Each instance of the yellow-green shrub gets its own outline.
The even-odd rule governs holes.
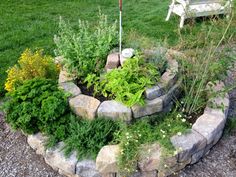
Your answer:
[[[19,59],[18,64],[15,65],[7,71],[8,75],[5,85],[5,89],[9,92],[13,91],[17,86],[22,85],[23,81],[31,79],[38,77],[54,79],[58,78],[59,67],[58,66],[54,64],[52,56],[48,56],[43,54],[43,50],[38,50],[34,52],[33,53],[30,49],[26,49],[21,55]]]

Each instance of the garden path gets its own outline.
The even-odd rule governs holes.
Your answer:
[[[11,131],[7,124],[4,121],[3,115],[0,111],[0,177],[64,177],[56,172],[45,163],[41,155],[37,155],[33,149],[29,147],[26,141],[26,137],[21,133],[17,131],[15,132]],[[187,167],[182,171],[174,177],[213,177],[211,176],[220,177],[236,177],[236,131],[229,135],[225,135],[216,146],[212,149],[208,155],[199,162],[197,164]],[[236,88],[230,94],[231,99],[230,116],[232,118],[236,118]],[[226,81],[228,83],[232,83],[236,81],[236,68],[233,69],[235,70],[231,73]],[[236,56],[236,52],[234,55]]]

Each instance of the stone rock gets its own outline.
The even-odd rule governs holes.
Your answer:
[[[187,133],[179,136],[177,135],[171,137],[171,142],[178,152],[178,162],[182,162],[186,161],[191,158],[191,156],[197,152],[198,151],[205,148],[206,144],[207,143],[205,138],[201,135],[193,130],[191,130]]]
[[[171,88],[170,89],[166,94],[160,97],[163,101],[163,107],[165,107],[169,105],[171,101],[175,101],[179,96],[181,92],[180,87],[182,80],[179,81]]]
[[[196,131],[202,135],[207,139],[207,144],[211,144],[214,140],[215,136],[221,131],[222,131],[225,125],[225,119],[224,119],[219,116],[211,114],[203,114],[203,115],[199,117],[195,123],[193,124],[192,129]]]
[[[191,164],[195,164],[196,163],[201,159],[202,156],[203,158],[204,152],[206,150],[203,149],[199,151],[192,155]]]
[[[99,172],[103,174],[110,173],[117,173],[118,171],[118,165],[117,158],[120,152],[120,149],[118,145],[106,145],[108,146],[104,146],[99,152],[96,159],[96,168]]]
[[[170,59],[174,59],[185,58],[187,57],[182,53],[178,51],[172,49],[168,49],[166,53],[166,58]]]
[[[158,170],[159,165],[160,167],[161,159],[161,146],[157,143],[150,145],[146,145],[142,148],[140,156],[138,162],[138,167],[139,167],[141,171],[145,171],[145,172],[149,171],[153,171]]]
[[[222,109],[223,112],[226,116],[227,118],[229,107],[229,98],[226,97],[228,96],[223,97],[221,96],[217,96],[219,97],[212,98],[207,102],[209,103],[215,107],[219,109]]]
[[[70,99],[69,102],[70,106],[76,115],[83,117],[83,118],[94,119],[96,115],[97,110],[100,104],[100,101],[93,97],[81,94],[75,97]]]
[[[123,49],[122,52],[122,56],[125,58],[130,58],[134,56],[134,49],[130,48],[125,48],[127,49]]]
[[[117,173],[108,173],[104,174],[100,174],[103,176],[101,177],[117,177]]]
[[[163,95],[165,91],[165,88],[160,84],[155,86],[154,86],[150,88],[147,88],[144,93],[146,98],[149,100],[152,100],[159,97]]]
[[[63,56],[58,56],[54,58],[54,63],[57,64],[61,64],[64,59]]]
[[[44,145],[47,139],[47,137],[42,135],[41,133],[36,133],[38,134],[30,135],[28,136],[27,141],[30,146],[35,150],[36,150],[36,154],[45,155],[46,151],[45,147]]]
[[[61,83],[73,81],[74,79],[71,75],[64,70],[61,70],[59,76],[58,84],[59,83],[60,84]]]
[[[157,171],[150,171],[146,172],[139,172],[132,174],[134,175],[128,176],[131,177],[157,177]],[[122,177],[124,176],[119,176]]]
[[[219,141],[222,136],[223,132],[223,130],[219,132],[218,133],[214,138],[213,145],[214,145]]]
[[[163,83],[164,87],[168,89],[170,88],[176,83],[177,79],[177,75],[176,73],[169,70],[167,70],[161,77],[161,83]]]
[[[64,145],[61,141],[56,147],[49,149],[46,150],[45,161],[48,164],[54,169],[59,169],[66,173],[66,174],[73,175],[75,174],[75,168],[77,163],[77,159],[76,154],[75,152],[71,154],[68,158],[65,157],[63,151],[62,153],[62,148]]]
[[[64,83],[60,83],[59,86],[61,88],[65,91],[71,94],[73,98],[74,97],[78,95],[81,94],[81,90],[80,89],[77,85],[72,82],[66,82]]]
[[[168,70],[172,72],[170,73],[176,73],[174,74],[178,73],[178,66],[179,68],[178,62],[174,59],[170,59],[166,60],[168,61]]]
[[[105,69],[108,70],[113,69],[118,67],[120,63],[120,60],[119,53],[112,53],[108,55],[106,64]]]
[[[128,48],[123,50],[122,49],[122,54],[120,56],[120,63],[122,67],[124,63],[127,59],[129,59],[134,56],[134,50],[130,48]]]
[[[160,112],[163,110],[163,100],[160,98],[155,98],[157,99],[150,100],[146,100],[146,102],[144,106],[136,105],[135,105],[131,108],[133,113],[133,117],[136,118],[137,118],[149,115]]]
[[[99,117],[105,117],[110,118],[115,120],[116,119],[120,119],[126,121],[130,121],[132,118],[132,114],[131,109],[127,107],[121,103],[120,103],[116,101],[112,100],[110,101],[106,101],[102,102],[98,109],[97,113]]]
[[[225,119],[227,118],[227,114],[226,116],[222,109],[216,108],[211,108],[208,106],[207,106],[204,111],[205,114],[210,114],[214,115],[218,117],[222,117],[220,118]]]
[[[96,165],[95,161],[91,160],[81,160],[83,161],[79,161],[76,166],[76,174],[80,176],[81,177],[101,177],[101,176],[97,170],[96,169]]]
[[[168,166],[159,170],[158,173],[158,177],[166,177],[181,170],[181,169],[185,168],[186,165],[190,164],[191,160],[191,157],[190,159],[186,161],[181,163],[176,163],[174,166],[170,167],[172,166]]]
[[[82,176],[78,176],[77,174],[70,174],[60,169],[58,171],[59,175],[60,174],[67,177],[80,177]]]

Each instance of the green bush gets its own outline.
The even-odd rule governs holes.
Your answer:
[[[69,110],[68,102],[67,101],[67,96],[63,92],[59,90],[56,82],[52,80],[40,78],[36,78],[31,80],[25,81],[22,86],[18,87],[14,92],[8,94],[10,97],[4,106],[4,109],[6,113],[6,121],[15,129],[22,129],[26,133],[30,134],[35,133],[39,131],[46,132],[51,132],[50,128],[56,123],[62,121],[63,117]]]
[[[157,67],[149,63],[145,63],[144,59],[140,57],[137,57],[130,59],[125,62],[122,68],[114,69],[106,74],[101,76],[100,78],[93,74],[88,75],[85,81],[88,87],[94,86],[95,94],[102,93],[102,95],[106,97],[113,98],[118,101],[121,102],[130,107],[135,104],[139,104],[144,105],[144,100],[143,93],[146,87],[149,87],[153,85],[158,81],[160,77],[160,73],[158,71]]]
[[[103,15],[104,14],[99,13],[99,21],[97,25],[93,26],[87,22],[79,20],[78,26],[75,30],[71,26],[61,19],[60,19],[58,36],[55,36],[54,40],[56,44],[57,48],[55,52],[57,56],[62,56],[65,58],[62,62],[69,72],[75,74],[80,78],[84,78],[90,73],[100,73],[103,68],[105,67],[106,57],[109,51],[116,42],[117,37],[116,22],[111,25],[108,24],[107,20],[107,16]]]

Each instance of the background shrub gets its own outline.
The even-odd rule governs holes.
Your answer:
[[[57,36],[55,36],[54,40],[57,47],[55,51],[56,55],[64,57],[63,63],[69,72],[76,74],[80,78],[84,78],[90,73],[99,73],[104,68],[106,60],[106,56],[107,56],[112,47],[116,42],[117,37],[116,22],[111,25],[108,24],[107,20],[107,16],[99,13],[99,20],[97,25],[93,26],[87,22],[79,20],[78,25],[76,29],[74,29],[67,23],[64,20],[60,19],[59,27],[59,31]]]
[[[27,49],[22,53],[17,65],[15,65],[7,71],[8,75],[5,85],[5,89],[10,92],[11,91],[15,90],[18,86],[22,85],[23,81],[35,78],[36,77],[41,77],[53,79],[57,79],[58,75],[59,69],[54,63],[52,57],[50,56],[43,55],[43,50],[38,50],[34,52],[33,52],[29,49]]]
[[[4,109],[6,113],[6,121],[15,129],[22,129],[26,133],[30,134],[35,133],[39,131],[46,132],[52,132],[51,128],[53,127],[55,123],[61,122],[61,120],[65,114],[69,112],[69,108],[67,100],[67,96],[61,91],[59,90],[56,82],[52,80],[48,79],[40,78],[35,78],[24,82],[22,86],[18,87],[14,92],[7,94],[10,96],[9,100],[5,104]]]

